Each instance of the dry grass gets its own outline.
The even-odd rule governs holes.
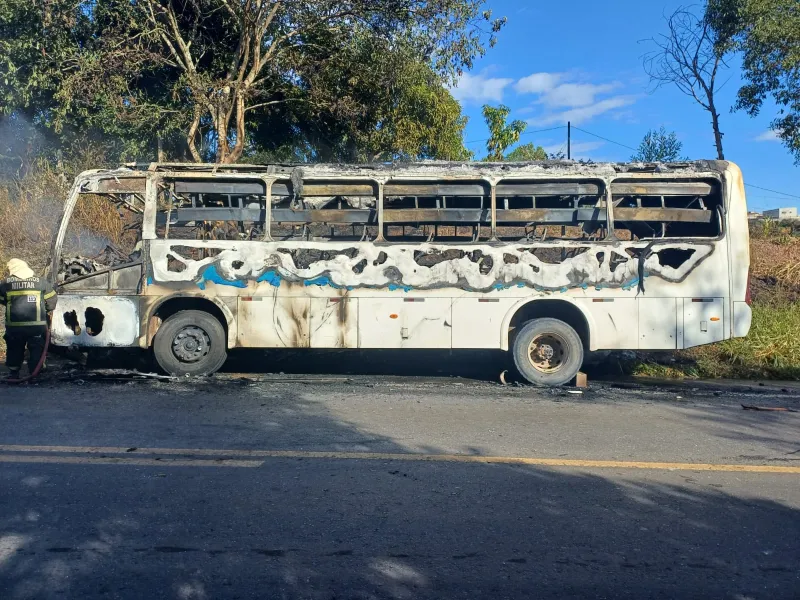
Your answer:
[[[4,271],[6,262],[12,258],[19,258],[26,261],[37,274],[43,274],[49,262],[51,244],[71,183],[65,176],[57,173],[44,161],[32,168],[25,177],[19,180],[0,182],[0,271]],[[74,238],[69,241],[71,246],[80,247],[83,236],[95,239],[99,237],[122,246],[125,239],[124,223],[113,204],[100,197],[84,197],[76,207],[69,228]],[[3,326],[0,322],[0,358],[4,354],[5,346],[2,340]]]
[[[28,262],[35,271],[41,273],[46,265],[52,238],[68,188],[66,181],[43,163],[21,180],[0,184],[0,264],[4,265],[12,257],[20,258]]]

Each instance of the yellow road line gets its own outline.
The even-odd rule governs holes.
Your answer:
[[[160,459],[146,458],[95,456],[70,456],[48,455],[20,455],[0,455],[0,463],[26,463],[49,464],[86,464],[152,466],[167,467],[217,467],[252,468],[261,466],[264,461],[240,460],[215,460],[193,459]]]
[[[471,463],[606,469],[606,468],[692,471],[800,474],[800,466],[784,466],[770,465],[629,461],[520,457],[486,456],[447,454],[319,451],[209,449],[146,448],[62,446],[0,445],[0,452],[17,452],[59,454],[122,454],[124,459],[134,460],[143,455],[238,457],[236,458],[280,458],[405,461]],[[191,466],[200,462],[212,465],[247,466],[259,466],[264,461],[220,461],[192,459],[178,466]],[[152,460],[154,464],[164,464],[165,460],[143,459]],[[253,464],[240,465],[236,462]]]

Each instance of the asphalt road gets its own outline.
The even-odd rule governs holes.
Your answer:
[[[800,408],[800,396],[789,390],[750,395],[706,387],[623,389],[598,384],[582,394],[455,379],[327,376],[318,381],[287,381],[287,376],[258,381],[229,377],[205,382],[98,380],[78,376],[20,388],[0,387],[0,599],[49,598],[209,599],[214,598],[392,599],[435,598],[689,598],[772,599],[800,597],[800,413],[744,411],[740,404]]]

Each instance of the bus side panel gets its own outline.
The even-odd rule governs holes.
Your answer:
[[[638,313],[639,307],[635,298],[604,298],[579,298],[575,300],[576,304],[593,317],[594,329],[591,333],[591,339],[596,343],[592,344],[604,350],[630,350],[639,348],[638,331]]]
[[[59,346],[110,347],[128,347],[137,345],[139,334],[139,297],[61,294],[58,299],[57,307],[54,312],[51,333],[52,343]]]
[[[453,320],[452,337],[452,347],[467,349],[501,349],[503,334],[502,325],[506,315],[520,299],[514,297],[500,298],[461,297],[453,300],[452,315]]]
[[[315,297],[310,299],[309,326],[310,347],[315,348],[358,348],[358,298],[329,298]]]
[[[722,341],[724,337],[724,298],[686,298],[682,300],[683,310],[683,344],[678,347],[687,348]]]
[[[638,318],[639,340],[639,348],[648,350],[671,349],[677,349],[677,302],[675,298],[652,298],[638,297],[639,314]]]
[[[239,297],[237,311],[238,319],[238,346],[245,348],[304,348],[310,346],[309,323],[310,298],[289,296],[257,296],[253,297]]]
[[[397,298],[360,298],[358,306],[359,336],[359,348],[450,348],[452,343],[452,299],[432,297],[403,297]]]

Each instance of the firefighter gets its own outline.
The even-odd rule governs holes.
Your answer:
[[[26,345],[29,351],[28,367],[32,374],[45,350],[45,336],[51,314],[57,304],[57,296],[49,282],[36,276],[32,269],[23,260],[13,259],[7,263],[9,277],[0,281],[0,304],[5,306],[5,339],[7,346],[7,365],[10,370],[9,379],[18,379],[24,356]]]

